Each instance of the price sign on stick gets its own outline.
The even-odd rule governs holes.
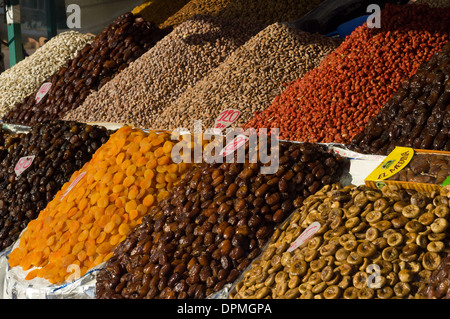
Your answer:
[[[294,250],[302,245],[311,239],[314,235],[320,228],[321,227],[320,223],[316,222],[314,222],[303,231],[299,236],[291,245],[287,251],[290,252]]]
[[[49,91],[52,85],[52,83],[51,82],[47,82],[43,84],[42,84],[37,93],[35,99],[36,103],[39,103],[42,99]]]
[[[220,154],[223,156],[226,156],[234,152],[246,143],[249,139],[247,136],[241,134],[239,135],[238,135],[229,143],[222,149]]]
[[[236,121],[239,117],[241,113],[239,110],[231,109],[227,109],[223,111],[219,114],[219,115],[215,121],[215,126],[214,128],[220,129],[224,129]]]
[[[15,172],[17,176],[20,176],[25,170],[29,168],[34,160],[35,156],[27,156],[25,157],[21,157],[18,161],[14,169]]]

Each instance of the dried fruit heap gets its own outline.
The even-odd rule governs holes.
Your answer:
[[[15,148],[10,148],[7,154],[0,163],[0,250],[3,250],[15,242],[22,230],[26,228],[29,222],[37,217],[40,211],[46,207],[47,203],[51,201],[64,184],[71,178],[72,174],[90,160],[99,147],[108,140],[109,133],[105,128],[72,122],[52,121],[33,126],[29,133],[20,135]],[[35,156],[33,161],[29,167],[18,176],[14,170],[21,157]]]
[[[158,205],[143,219],[143,223],[130,232],[126,240],[117,247],[113,256],[97,276],[96,298],[203,298],[220,289],[227,283],[232,283],[258,253],[269,238],[275,226],[290,214],[292,210],[301,205],[305,195],[315,192],[323,185],[338,180],[344,168],[347,164],[346,160],[322,149],[320,145],[287,143],[280,143],[280,165],[277,173],[265,175],[260,172],[263,163],[240,163],[206,164],[191,169],[174,189],[174,195],[168,198]]]
[[[362,131],[370,118],[376,114],[405,80],[412,76],[421,64],[431,58],[434,53],[440,50],[449,39],[450,8],[430,8],[425,5],[409,5],[403,6],[387,5],[381,14],[381,29],[369,28],[365,25],[358,28],[332,53],[315,69],[293,83],[264,111],[256,115],[246,126],[258,128],[265,127],[280,128],[280,136],[285,139],[315,142],[326,142],[349,143],[354,136]]]
[[[169,32],[169,30],[162,30],[154,26],[151,22],[147,22],[141,17],[137,17],[130,13],[125,13],[117,18],[114,22],[103,30],[93,41],[78,52],[77,56],[69,61],[46,81],[52,84],[50,91],[37,103],[35,99],[36,92],[30,95],[22,102],[14,107],[3,119],[5,123],[29,124],[38,123],[44,120],[61,118],[67,111],[77,108],[93,90],[97,90],[144,53]]]

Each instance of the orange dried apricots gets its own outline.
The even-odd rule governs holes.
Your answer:
[[[105,144],[100,147],[89,162],[73,175],[36,219],[31,222],[20,238],[19,245],[9,254],[9,263],[11,267],[20,266],[25,271],[32,269],[25,279],[38,277],[45,278],[51,283],[58,284],[73,279],[74,267],[79,267],[79,276],[83,275],[91,268],[109,259],[115,246],[125,239],[128,231],[141,222],[143,216],[150,212],[151,207],[170,195],[170,190],[180,180],[191,164],[182,163],[176,164],[171,159],[171,151],[177,140],[171,140],[170,132],[157,133],[153,131],[146,132],[126,126],[116,131]]]

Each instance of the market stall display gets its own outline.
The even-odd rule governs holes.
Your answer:
[[[214,127],[214,122],[221,112],[230,108],[241,112],[237,121],[232,124],[238,127],[247,122],[256,111],[262,111],[269,106],[273,99],[282,92],[284,85],[301,77],[309,71],[318,66],[322,60],[340,44],[341,40],[330,38],[316,34],[311,34],[294,29],[280,23],[276,23],[267,27],[256,35],[230,55],[226,60],[191,88],[187,89],[181,96],[162,111],[158,118],[154,120],[153,127],[174,129],[180,127],[192,130],[196,120],[201,120],[204,127],[209,128]]]
[[[27,272],[25,279],[30,280],[36,277],[44,278],[53,284],[60,284],[73,277],[71,265],[78,265],[79,276],[86,274],[89,269],[102,263],[112,256],[112,251],[115,246],[126,238],[129,229],[140,223],[142,218],[150,212],[151,208],[170,194],[171,190],[188,168],[190,164],[182,163],[176,164],[172,162],[170,154],[173,146],[177,141],[171,140],[171,134],[152,131],[146,133],[139,129],[124,126],[114,133],[107,142],[101,146],[91,159],[64,184],[55,197],[47,206],[43,207],[36,219],[28,224],[27,228],[19,238],[19,245],[9,254],[9,264],[11,268],[20,267]]]
[[[170,30],[162,30],[142,18],[129,13],[125,13],[116,19],[112,24],[107,27],[94,39],[92,43],[88,44],[80,51],[75,58],[70,60],[45,82],[50,84],[46,91],[40,99],[36,99],[36,92],[28,96],[25,100],[14,107],[8,114],[3,117],[3,122],[27,125],[51,119],[60,119],[67,111],[77,108],[92,91],[96,91],[148,50],[167,34]]]
[[[398,91],[393,95],[376,116],[372,117],[362,132],[356,135],[350,143],[349,148],[361,153],[381,154],[387,155],[397,146],[401,146],[433,150],[450,151],[450,110],[448,106],[450,101],[450,85],[448,81],[450,74],[450,41],[442,49],[433,55],[431,59],[420,66],[416,73],[402,84]]]
[[[17,146],[9,150],[2,158],[0,166],[0,251],[4,250],[14,243],[23,229],[27,227],[28,223],[36,218],[40,212],[70,178],[74,172],[82,167],[92,156],[101,145],[107,141],[109,133],[105,128],[72,122],[50,121],[32,127],[30,133],[20,134],[15,138]],[[5,146],[8,147],[9,142],[7,137]]]
[[[194,85],[221,63],[235,50],[260,31],[262,27],[256,24],[205,16],[197,16],[178,26],[168,35],[160,41],[151,49],[99,90],[91,94],[80,107],[68,112],[63,118],[80,121],[93,121],[131,123],[143,128],[158,128],[158,122],[163,120],[159,114],[181,95],[185,90]]]
[[[287,87],[266,110],[258,114],[245,125],[245,127],[263,128],[280,128],[280,137],[285,139],[314,142],[326,142],[349,143],[354,136],[362,131],[372,116],[376,115],[387,101],[401,86],[402,82],[414,74],[422,63],[428,60],[449,41],[450,8],[431,8],[425,5],[411,5],[401,6],[388,4],[381,12],[381,28],[369,28],[366,23],[352,32],[336,50],[328,55],[318,68],[314,69]]]
[[[0,117],[5,116],[15,105],[24,101],[24,99],[37,90],[41,83],[51,76],[62,67],[69,60],[73,59],[82,48],[93,41],[94,36],[80,33],[75,31],[67,31],[58,35],[51,39],[38,49],[31,55],[0,74]]]
[[[303,206],[276,232],[268,246],[259,259],[253,263],[236,286],[232,298],[278,298],[371,299],[410,298],[419,297],[418,293],[424,286],[426,281],[441,263],[448,238],[448,198],[437,193],[427,195],[420,192],[402,190],[393,186],[388,186],[379,191],[365,187],[332,185],[324,187],[318,192],[305,200]],[[300,244],[295,242],[307,228],[314,229]]]
[[[295,207],[299,207],[307,195],[313,193],[325,185],[340,179],[348,164],[347,160],[315,144],[300,144],[279,142],[279,167],[275,174],[262,174],[261,167],[269,165],[256,161],[251,161],[248,151],[245,155],[246,163],[237,162],[236,156],[232,162],[205,164],[199,164],[189,170],[180,183],[174,189],[173,195],[155,207],[116,249],[112,257],[97,276],[96,298],[204,298],[233,282],[245,268],[259,253],[277,225],[285,219]]]

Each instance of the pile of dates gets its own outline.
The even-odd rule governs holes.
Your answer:
[[[448,197],[437,193],[427,195],[411,190],[403,190],[391,185],[386,186],[381,190],[373,190],[363,186],[358,187],[351,185],[344,187],[336,184],[331,186],[327,186],[305,200],[303,206],[273,234],[267,248],[243,275],[243,279],[238,282],[230,294],[230,298],[241,299],[251,298],[312,299],[364,299],[419,298],[419,291],[424,288],[433,271],[437,269],[446,253],[448,226],[448,219],[450,211]],[[312,237],[302,245],[290,251],[291,244],[315,221],[321,226]]]
[[[98,274],[96,288],[96,297],[100,299],[119,298],[133,299],[138,298],[159,299],[180,298],[204,298],[220,290],[227,284],[232,283],[260,252],[269,239],[275,227],[303,203],[304,198],[317,191],[325,185],[338,181],[348,165],[348,160],[326,150],[319,144],[279,142],[279,169],[273,174],[261,174],[261,168],[265,165],[258,161],[249,161],[247,151],[245,163],[230,162],[206,164],[200,164],[188,171],[181,182],[174,187],[173,194],[153,209],[116,249],[113,256]]]
[[[450,156],[439,154],[415,154],[410,163],[403,169],[388,180],[403,181],[421,183],[428,183],[441,185],[447,178],[450,174]]]
[[[70,60],[59,70],[43,83],[50,82],[51,87],[47,94],[37,103],[36,98],[37,91],[30,95],[21,103],[16,105],[2,120],[6,123],[13,123],[27,125],[39,123],[45,120],[60,119],[68,111],[80,106],[92,90],[98,90],[132,62],[138,58],[170,32],[170,29],[161,30],[152,23],[145,21],[141,16],[136,16],[129,12],[120,16],[96,37],[92,43],[86,45],[77,55],[74,59]]]
[[[401,88],[397,91],[375,117],[371,118],[364,131],[356,135],[349,146],[352,150],[362,153],[387,155],[397,146],[404,146],[416,149],[425,149],[450,151],[450,110],[449,106],[450,98],[450,41],[427,62],[420,66],[416,74],[402,84]]]
[[[21,134],[16,147],[12,148],[0,163],[0,251],[10,246],[16,239],[29,222],[37,217],[40,212],[70,178],[75,171],[81,169],[84,164],[90,160],[95,152],[109,137],[110,132],[104,128],[75,122],[55,121],[50,121],[32,127],[30,132],[26,134]],[[23,172],[16,170],[20,161],[22,161]]]

